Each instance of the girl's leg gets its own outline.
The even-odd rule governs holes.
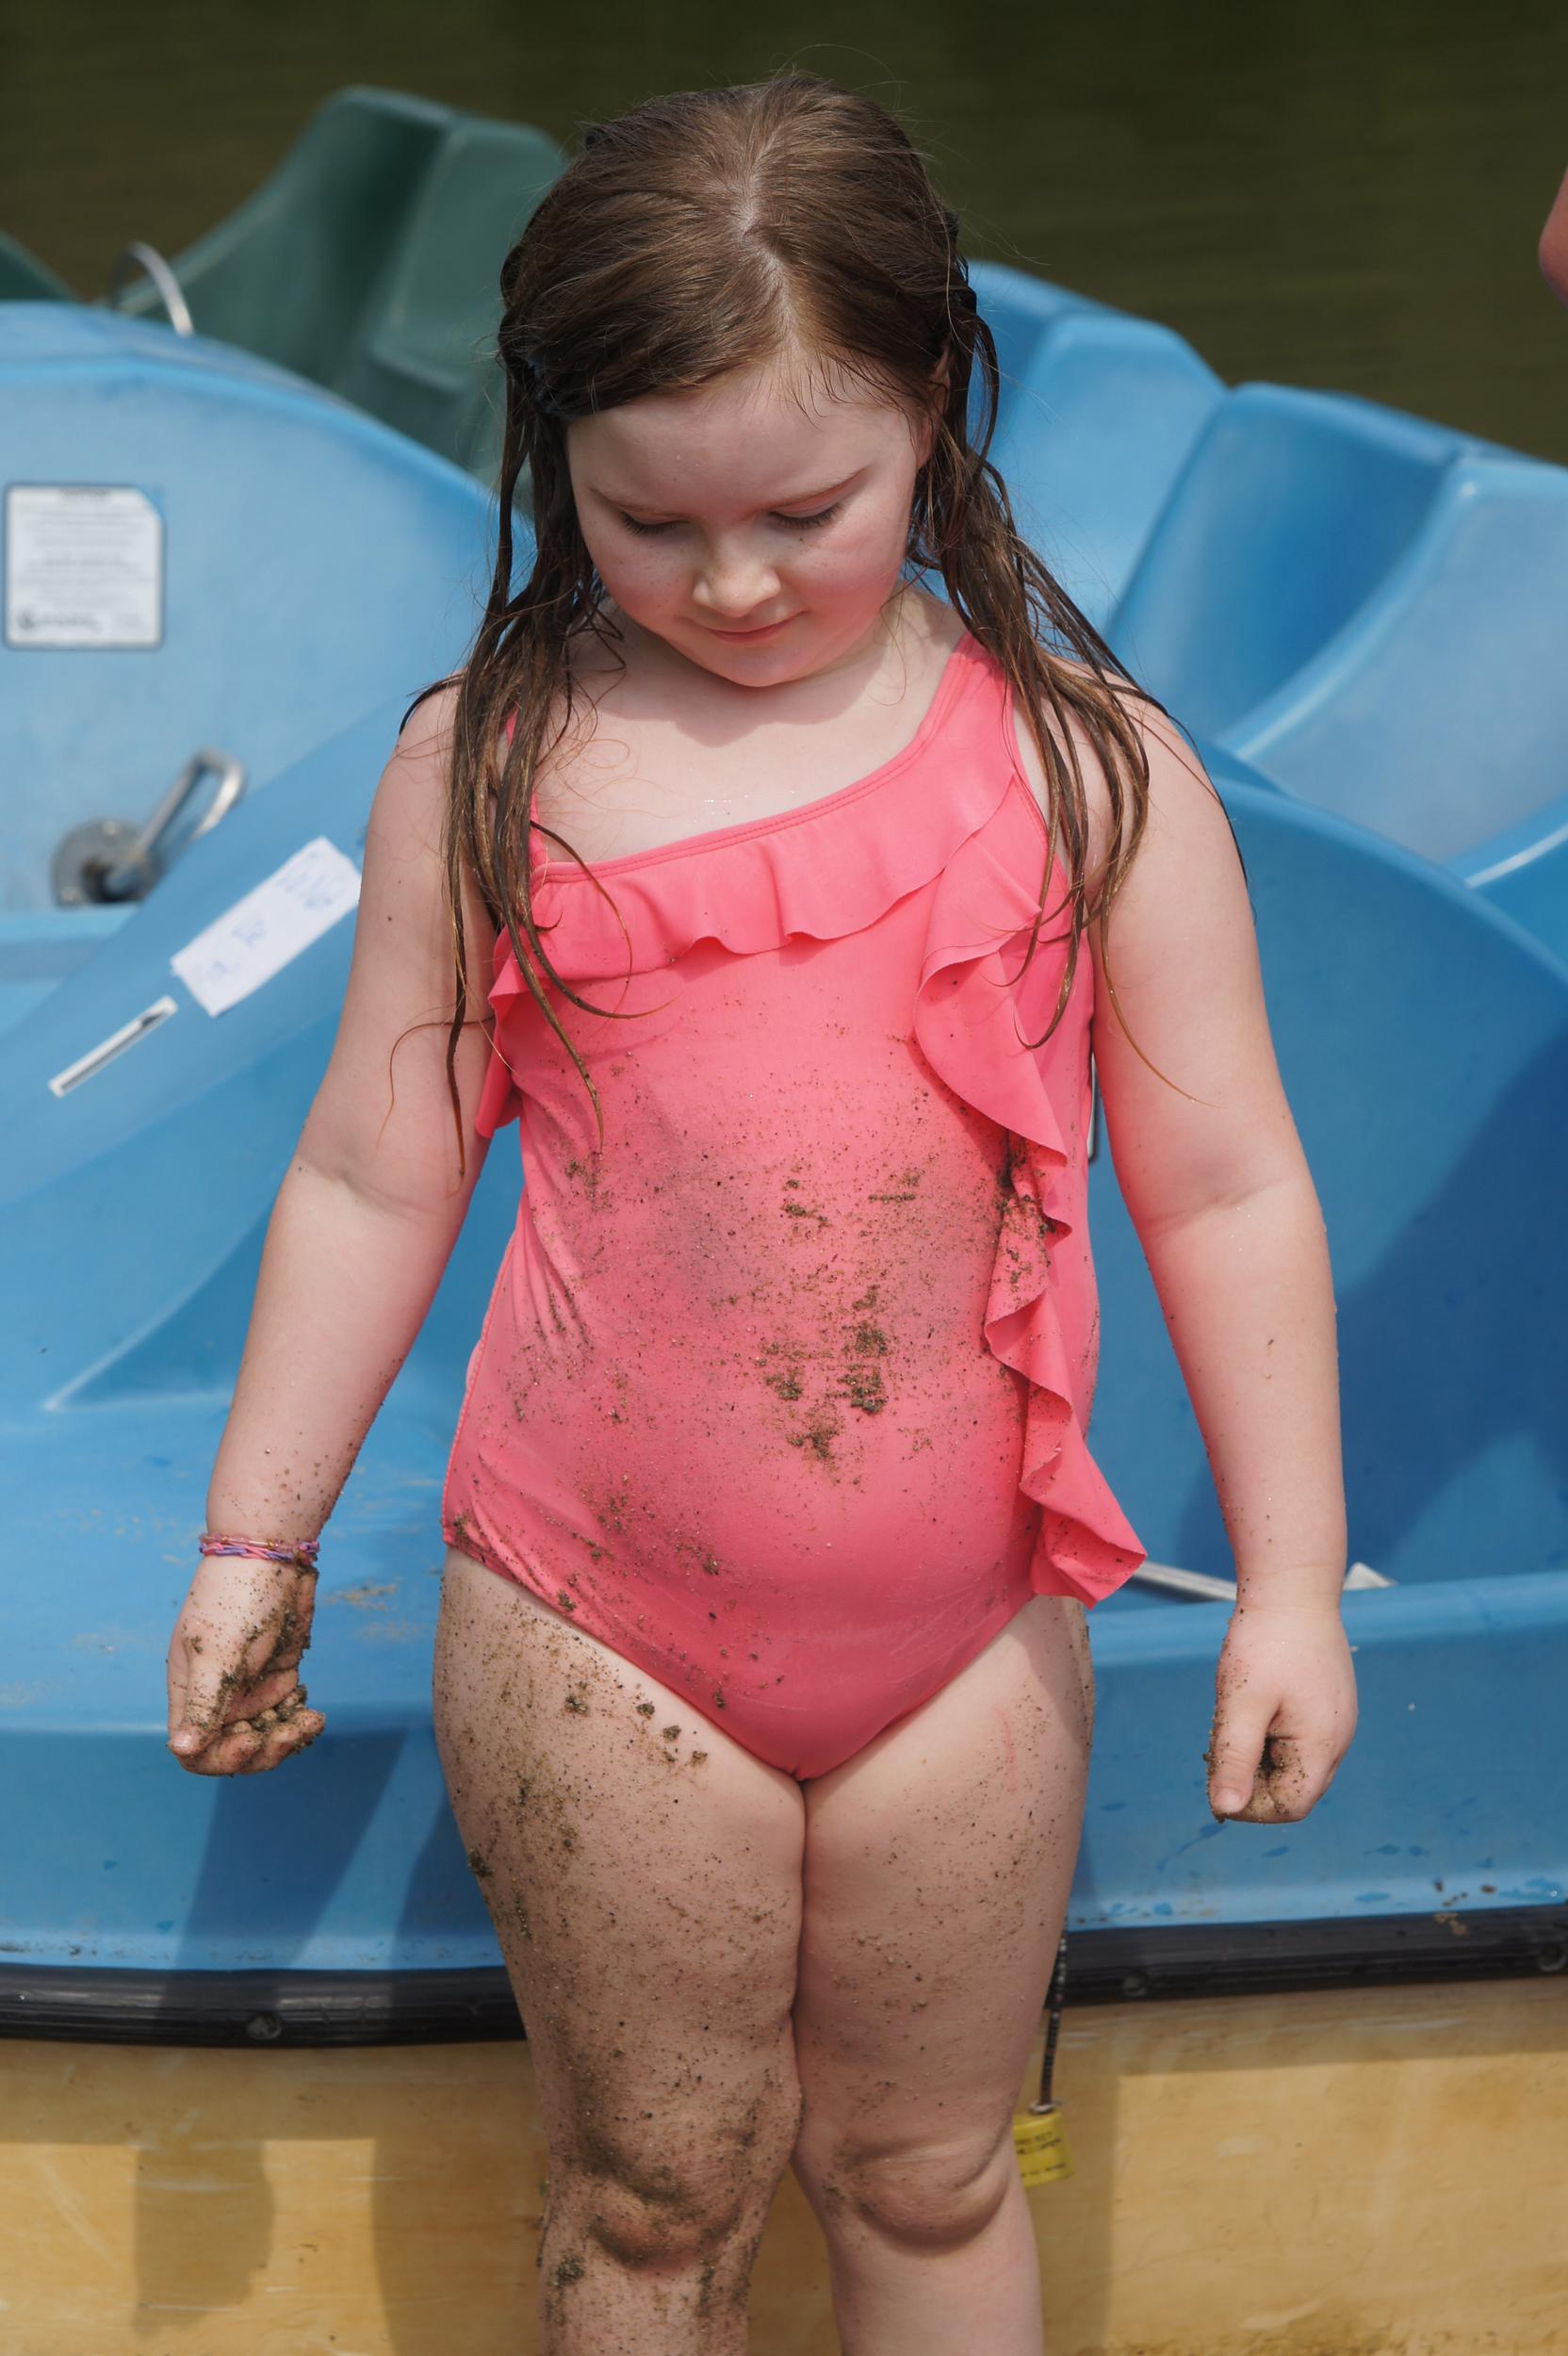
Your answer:
[[[839,1769],[806,1785],[805,1920],[794,2029],[805,2115],[793,2166],[828,2239],[836,2315],[844,2356],[1041,2356],[1037,2250],[1010,2126],[1059,1941],[1080,1836],[1093,1720],[1093,1677],[1082,1606],[1060,1597],[1036,1596],[956,1679]]]
[[[509,1580],[452,1548],[447,1558],[434,1654],[435,1737],[456,1820],[496,1927],[529,2038],[550,2159],[539,2303],[541,2356],[744,2356],[748,2280],[774,2191],[786,2168],[800,2120],[791,2019],[799,1938],[804,1804],[799,1783],[756,1759],[673,1693]]]

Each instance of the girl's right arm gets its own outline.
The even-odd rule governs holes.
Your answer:
[[[373,1420],[418,1333],[442,1277],[486,1154],[473,1123],[490,1051],[483,1024],[495,932],[471,875],[464,878],[469,1000],[455,1063],[467,1174],[458,1177],[458,1135],[445,1072],[453,977],[441,844],[452,688],[427,698],[411,716],[380,781],[369,818],[351,971],[334,1049],[270,1217],[237,1383],[206,1497],[207,1529],[283,1546],[316,1536],[331,1513]],[[257,1730],[251,1719],[292,1699],[315,1590],[312,1573],[241,1557],[203,1558],[174,1629],[169,1659],[170,1743],[180,1762],[200,1773],[258,1772],[316,1737],[321,1713],[302,1709]]]

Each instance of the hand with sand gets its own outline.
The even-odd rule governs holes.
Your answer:
[[[182,1766],[195,1774],[218,1775],[266,1772],[313,1742],[326,1724],[322,1712],[305,1707],[306,1690],[298,1680],[299,1664],[310,1636],[317,1573],[295,1563],[220,1555],[202,1560],[173,1628],[168,1657],[169,1747]]]

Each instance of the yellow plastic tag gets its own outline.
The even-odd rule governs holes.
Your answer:
[[[1053,2103],[1043,2112],[1029,2111],[1014,2115],[1013,2134],[1022,2179],[1026,2188],[1046,2184],[1061,2180],[1072,2172],[1064,2133],[1060,2104]]]

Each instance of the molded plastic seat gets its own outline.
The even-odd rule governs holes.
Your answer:
[[[1252,764],[1252,777],[1451,866],[1561,955],[1568,953],[1568,672],[1558,645],[1568,600],[1568,472],[1363,400],[1255,384],[1229,392],[1178,337],[1021,272],[986,262],[971,270],[1004,375],[994,451],[1024,533],[1134,672],[1186,726]]]
[[[1361,1725],[1332,1788],[1304,1823],[1235,1847],[1207,1813],[1203,1748],[1228,1604],[1170,1602],[1133,1581],[1089,1619],[1102,1701],[1069,1929],[1187,1923],[1345,1923],[1325,1944],[1452,1902],[1463,1926],[1489,1908],[1532,1907],[1560,1923],[1568,1868],[1568,1759],[1539,1740],[1568,1668],[1568,1232],[1556,1208],[1568,1137],[1568,974],[1537,943],[1437,866],[1279,793],[1259,792],[1220,750],[1205,748],[1247,859],[1275,1045],[1326,1221],[1335,1280],[1349,1553],[1396,1583],[1343,1597],[1342,1615],[1356,1659]],[[1204,1451],[1147,1265],[1103,1154],[1091,1174],[1091,1218],[1102,1303],[1101,1374],[1091,1439],[1098,1459],[1153,1559],[1233,1578],[1233,1565]]]
[[[1447,468],[1463,446],[1455,434],[1354,401],[1253,384],[1232,392],[1214,411],[1111,622],[1111,641],[1137,677],[1200,734],[1222,739],[1241,754],[1248,716],[1312,662],[1384,582],[1428,521]]]
[[[1119,653],[1169,708],[1293,794],[1454,869],[1562,955],[1568,949],[1568,666],[1560,660],[1560,619],[1568,608],[1568,471],[1358,401],[1255,384],[1233,393],[1215,416],[1144,555],[1110,630]]]
[[[1314,659],[1227,731],[1228,741],[1289,791],[1439,860],[1469,853],[1478,868],[1494,861],[1480,846],[1522,825],[1550,832],[1549,810],[1568,785],[1568,663],[1563,654],[1564,617],[1568,615],[1568,468],[1478,450],[1455,454],[1418,532],[1372,596]]]
[[[1004,478],[1019,527],[1088,619],[1102,630],[1194,445],[1225,391],[1220,381],[1178,335],[1162,327],[1087,303],[999,265],[981,263],[971,270],[982,313],[997,343],[1002,396],[992,459]]]

